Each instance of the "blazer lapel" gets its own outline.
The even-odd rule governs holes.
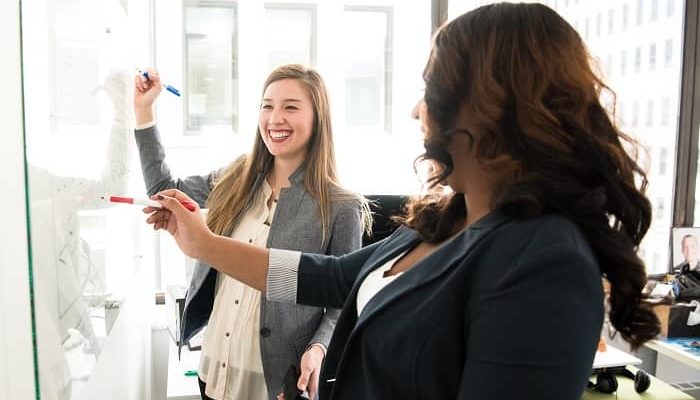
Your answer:
[[[441,246],[387,286],[387,290],[382,290],[373,297],[365,307],[356,324],[353,334],[388,305],[410,292],[436,279],[448,271],[466,257],[471,251],[490,231],[511,219],[495,212],[485,217]],[[399,248],[388,256],[374,263],[363,275],[361,282],[369,272],[384,264],[391,257],[396,255],[398,251],[408,248],[407,244]],[[360,286],[356,285],[355,291]],[[355,298],[356,293],[351,297]]]
[[[284,220],[293,220],[298,215],[299,209],[305,197],[310,196],[306,191],[303,185],[304,173],[304,166],[302,165],[288,178],[290,182],[291,186],[283,189],[279,192],[280,204],[285,204],[285,207],[279,207],[275,212],[275,219]]]
[[[356,305],[357,295],[360,285],[368,274],[402,252],[420,242],[417,234],[412,230],[400,227],[391,237],[384,239],[384,243],[376,249],[373,256],[368,260],[363,268],[356,277],[354,285],[347,298],[334,331],[333,338],[330,344],[332,350],[334,346],[338,346],[338,351],[329,351],[324,361],[321,378],[321,385],[327,385],[335,379],[336,373],[342,366],[342,361],[348,348],[349,340],[357,329],[357,310]],[[329,391],[332,386],[327,386]]]

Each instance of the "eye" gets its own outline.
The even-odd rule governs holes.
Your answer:
[[[273,108],[272,107],[270,104],[262,104],[261,107],[261,109],[269,110]]]
[[[291,110],[294,111],[299,109],[298,107],[293,105],[290,105],[286,107],[287,110]]]

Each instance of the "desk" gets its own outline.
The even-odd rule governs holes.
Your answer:
[[[185,372],[198,369],[200,356],[201,351],[189,351],[187,346],[183,347],[180,360],[178,360],[177,347],[173,341],[169,340],[168,372],[167,383],[167,400],[201,400],[199,389],[197,376],[185,376]]]
[[[616,393],[611,394],[607,394],[588,389],[585,390],[583,395],[582,400],[671,400],[694,400],[693,397],[650,375],[651,380],[651,384],[648,390],[641,394],[635,392],[634,385],[634,380],[622,377],[618,377],[618,389]],[[628,367],[631,372],[636,372],[635,367]]]
[[[650,375],[651,384],[648,390],[642,394],[637,393],[634,388],[634,380],[621,376],[617,376],[618,388],[617,392],[612,394],[608,394],[589,389],[584,390],[583,400],[611,400],[615,399],[624,400],[635,400],[639,399],[650,400],[693,400],[693,397],[690,396],[662,381]],[[628,370],[636,373],[637,369],[633,365],[641,364],[642,360],[632,355],[618,349],[608,344],[606,352],[596,352],[593,365],[593,370],[600,370],[608,368],[621,367],[627,366]]]
[[[642,361],[638,358],[628,353],[622,351],[612,346],[608,345],[607,350],[603,352],[597,351],[594,358],[593,369],[600,369],[614,367],[618,367],[641,364]]]
[[[667,339],[665,340],[653,340],[645,343],[645,346],[660,353],[692,367],[696,369],[700,369],[700,356],[687,350],[674,339]]]

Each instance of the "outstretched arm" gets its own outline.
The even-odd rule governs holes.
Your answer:
[[[163,209],[146,207],[143,212],[151,214],[146,221],[157,229],[165,229],[171,234],[180,248],[187,256],[197,259],[234,278],[251,287],[264,292],[266,288],[269,250],[246,244],[230,238],[216,235],[210,231],[202,217],[198,206],[195,211],[188,211],[179,201],[192,201],[187,195],[176,189],[168,189],[151,198],[163,204]]]
[[[152,198],[164,205],[163,209],[148,207],[143,212],[151,214],[146,221],[157,229],[165,229],[173,236],[177,244],[186,255],[201,261],[255,289],[265,292],[269,290],[268,298],[277,301],[289,301],[312,306],[323,307],[341,308],[355,281],[357,275],[367,260],[382,243],[381,241],[341,257],[297,253],[284,250],[264,249],[226,237],[213,234],[208,228],[203,220],[198,208],[193,212],[187,210],[179,201],[192,201],[188,196],[176,189],[169,189]]]

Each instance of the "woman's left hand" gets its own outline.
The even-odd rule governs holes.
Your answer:
[[[302,356],[300,363],[300,376],[297,385],[298,389],[307,391],[309,395],[309,399],[313,400],[317,393],[321,367],[325,354],[323,349],[318,345],[313,345]]]

